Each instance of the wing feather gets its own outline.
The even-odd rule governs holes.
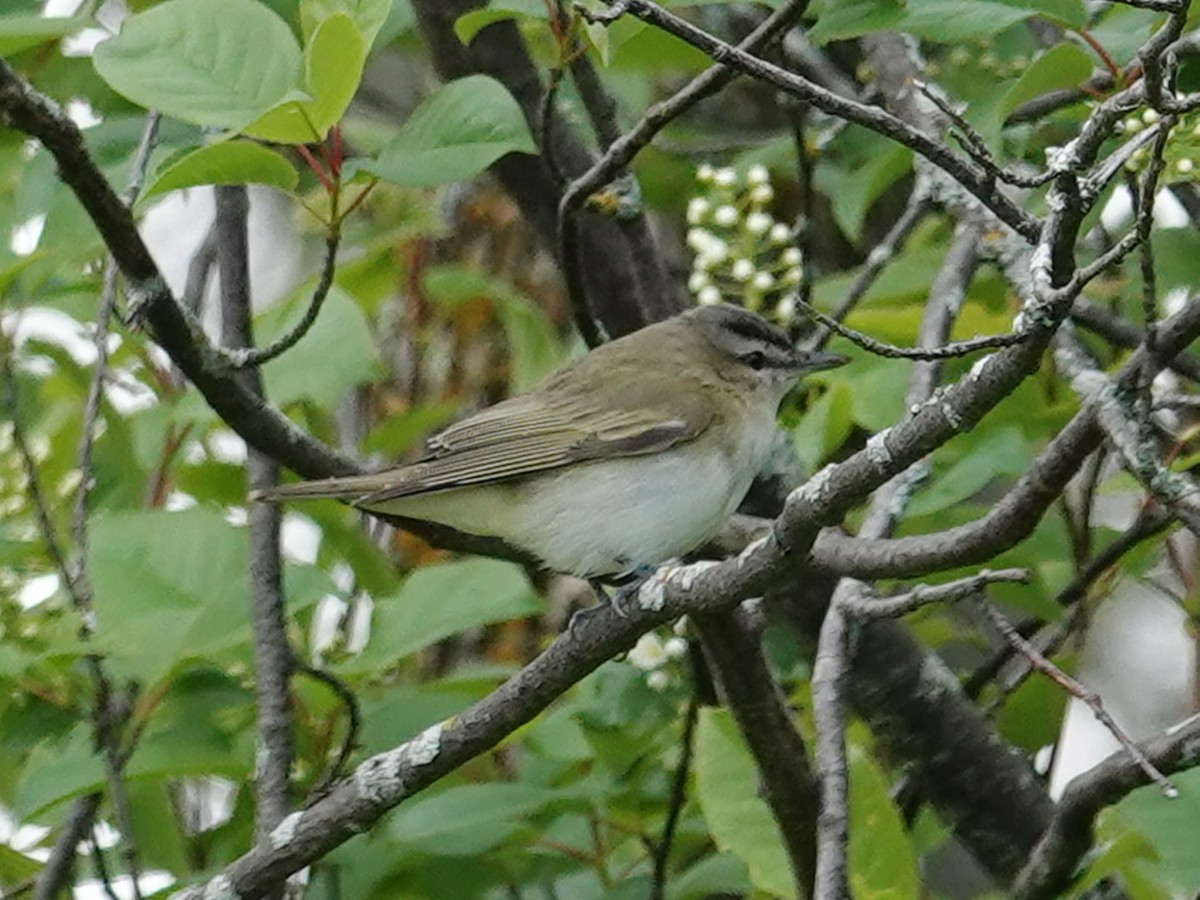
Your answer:
[[[402,497],[472,485],[504,482],[578,462],[659,452],[695,438],[711,422],[711,411],[705,406],[690,416],[669,415],[643,408],[610,411],[600,415],[588,414],[582,403],[551,404],[529,396],[507,401],[459,422],[429,439],[427,458],[381,475],[393,478],[386,488],[358,497],[354,505],[369,508]]]
[[[554,389],[509,399],[455,423],[427,440],[427,456],[411,464],[373,474],[282,486],[263,495],[269,499],[331,497],[369,509],[398,498],[480,484],[504,483],[574,463],[660,452],[695,439],[713,422],[711,397],[696,384],[681,383],[668,405],[661,401],[661,390],[639,379],[610,401],[620,405],[597,414],[586,381],[572,383],[552,385]]]

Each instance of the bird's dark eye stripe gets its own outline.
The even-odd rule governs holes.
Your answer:
[[[726,328],[734,334],[746,339],[762,341],[790,353],[792,348],[786,337],[780,332],[767,326],[755,319],[747,318],[735,318],[724,323]]]
[[[772,353],[766,353],[761,350],[754,350],[741,354],[741,360],[752,368],[759,370],[768,368],[777,369],[790,367],[789,358],[781,358]]]
[[[754,350],[743,354],[740,359],[752,368],[758,370],[764,368],[768,365],[768,360],[766,354],[759,350]]]

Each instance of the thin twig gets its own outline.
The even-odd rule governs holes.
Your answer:
[[[611,180],[665,127],[701,101],[717,93],[735,79],[740,72],[719,62],[705,70],[668,98],[649,107],[638,122],[627,132],[605,149],[604,153],[589,170],[571,183],[561,200],[560,215],[577,210],[589,195]],[[787,0],[739,43],[737,47],[747,52],[757,52],[779,38],[807,7],[809,0]],[[615,6],[610,12],[618,12]]]
[[[192,315],[198,317],[201,312],[206,290],[216,261],[216,230],[214,221],[189,262],[184,290],[181,299],[182,306]]]
[[[95,825],[89,835],[91,856],[98,878],[106,895],[112,900],[119,900],[113,888],[103,850],[101,848],[97,837]]]
[[[850,625],[846,611],[836,592],[821,626],[810,679],[815,732],[814,751],[821,785],[820,806],[817,823],[817,860],[812,900],[846,900],[850,897],[847,852],[849,840],[849,783],[844,731],[845,727],[844,690],[849,671],[846,649]],[[844,578],[838,585],[843,594],[860,584]]]
[[[682,293],[676,280],[667,277],[661,261],[658,243],[645,213],[639,184],[634,174],[621,166],[606,189],[593,196],[607,193],[615,203],[613,217],[618,228],[622,233],[634,263],[633,269],[638,281],[642,320],[649,323],[667,317],[682,310]],[[571,76],[601,151],[605,153],[621,139],[616,100],[606,88],[585,49],[587,45],[582,45],[567,57]]]
[[[55,159],[63,181],[77,198],[120,266],[129,299],[128,321],[148,330],[219,415],[252,446],[268,447],[295,472],[313,478],[362,473],[361,465],[297,428],[281,411],[249,393],[230,373],[195,320],[188,317],[172,294],[132,216],[89,153],[84,135],[59,105],[33,87],[0,58],[0,111],[9,127],[39,141]]]
[[[1094,844],[1094,822],[1099,813],[1149,781],[1146,772],[1133,755],[1121,749],[1091,769],[1077,776],[1068,783],[1053,818],[1011,886],[1011,895],[1020,900],[1048,900],[1063,896],[1077,872],[1079,864]],[[1173,773],[1195,767],[1200,761],[1200,715],[1195,715],[1152,740],[1145,742],[1143,756],[1152,760],[1157,768]]]
[[[349,686],[332,672],[307,664],[293,657],[293,670],[321,682],[331,689],[345,707],[347,718],[346,732],[340,744],[337,756],[317,780],[305,802],[307,806],[324,796],[336,781],[341,778],[347,762],[357,744],[361,728],[361,713],[357,697]]]
[[[76,606],[90,607],[90,602],[81,605],[81,598],[76,596],[81,586],[73,578],[51,517],[45,495],[41,487],[37,464],[24,430],[17,391],[16,377],[12,365],[12,352],[8,337],[0,333],[0,374],[3,378],[5,405],[12,431],[13,444],[20,458],[26,482],[26,492],[34,513],[45,549],[61,581],[62,587],[72,598]]]
[[[718,64],[707,69],[670,97],[650,107],[630,130],[611,142],[598,130],[602,143],[607,143],[601,156],[587,171],[570,182],[560,199],[557,217],[558,255],[571,304],[573,320],[587,346],[597,346],[603,338],[591,305],[582,271],[579,227],[574,215],[594,194],[619,177],[636,155],[665,127],[702,100],[715,94],[740,74],[732,68]],[[786,0],[738,45],[747,50],[758,49],[777,39],[806,8],[809,0]],[[645,244],[634,234],[633,250]],[[598,118],[589,105],[589,113],[595,122]],[[590,21],[609,21],[606,16]],[[614,9],[614,20],[621,13]]]
[[[994,571],[985,569],[975,575],[938,585],[919,585],[910,591],[893,597],[857,596],[845,602],[844,607],[853,617],[866,621],[882,618],[894,618],[906,615],[922,607],[936,603],[954,603],[981,593],[986,586],[995,583],[1028,583],[1030,574],[1027,569],[1012,568]]]
[[[832,320],[842,322],[871,287],[884,268],[895,256],[900,247],[915,227],[932,207],[928,196],[923,192],[913,192],[903,212],[880,242],[868,253],[865,263],[859,270],[845,295],[829,315]],[[834,333],[831,328],[820,325],[805,342],[805,348],[813,351],[822,349]]]
[[[816,876],[813,893],[814,900],[843,900],[848,894],[849,779],[845,742],[845,696],[851,665],[849,638],[854,613],[870,592],[867,584],[855,578],[844,578],[836,585],[820,628],[811,681],[816,742],[817,767],[821,785]],[[929,291],[917,337],[921,348],[943,346],[960,309],[966,287],[979,262],[978,245],[983,235],[983,222],[978,218],[958,226],[955,239]],[[859,533],[860,537],[880,539],[892,532],[925,469],[915,464],[898,473],[875,491]],[[927,402],[937,389],[941,367],[937,360],[922,360],[913,367],[905,397],[905,408]]]
[[[1055,602],[1069,611],[1064,620],[1049,627],[1050,631],[1031,639],[1045,657],[1053,657],[1077,628],[1086,621],[1086,606],[1081,603],[1094,583],[1112,569],[1123,556],[1142,543],[1167,531],[1175,521],[1174,517],[1157,505],[1144,507],[1132,525],[1084,565],[1071,583],[1056,595]],[[978,695],[986,684],[1008,661],[1016,651],[1011,645],[1006,645],[988,662],[975,671],[964,684],[964,691],[973,697]],[[1001,707],[1035,670],[1027,662],[1020,670],[1007,676],[998,696],[991,699],[985,708],[989,715]]]
[[[542,95],[538,125],[538,145],[547,168],[558,185],[564,185],[567,180],[555,153],[552,131],[555,115],[557,94],[565,74],[566,63],[563,57],[571,51],[565,46],[560,48],[560,57],[550,70],[547,84]]]
[[[255,674],[257,750],[255,772],[256,834],[263,839],[285,818],[290,808],[290,772],[293,758],[291,701],[289,687],[293,656],[287,637],[282,585],[282,562],[280,552],[281,512],[277,504],[251,503],[248,511],[250,606]],[[217,254],[220,277],[223,343],[234,350],[253,347],[247,223],[249,204],[245,187],[216,187]],[[266,490],[278,483],[279,465],[273,458],[252,447],[247,452],[247,483],[251,490]],[[244,385],[259,398],[263,393],[261,372],[252,369],[240,373]],[[336,248],[337,225],[333,225],[327,246]],[[326,259],[326,273],[331,278],[332,252]]]
[[[1136,413],[1129,401],[1131,396],[1136,396],[1136,385],[1143,370],[1139,370],[1133,391],[1122,391],[1094,364],[1086,350],[1071,333],[1063,330],[1055,338],[1055,359],[1078,395],[1093,406],[1098,421],[1118,451],[1127,470],[1137,478],[1146,490],[1176,516],[1195,534],[1200,535],[1200,488],[1186,474],[1172,471],[1163,461],[1156,434],[1144,436],[1136,420]],[[1140,362],[1145,366],[1149,357],[1145,355]]]
[[[1156,186],[1165,163],[1164,156],[1170,129],[1174,121],[1173,117],[1167,116],[1160,121],[1160,130],[1151,149],[1149,166],[1155,173],[1152,179],[1148,173],[1144,183],[1148,186],[1135,198],[1138,206],[1135,212],[1140,236],[1139,258],[1142,287],[1141,302],[1145,335],[1144,342],[1146,361],[1142,369],[1136,404],[1142,443],[1153,441],[1153,426],[1151,421],[1152,395],[1152,384],[1161,367],[1158,357],[1157,338],[1158,305],[1157,294],[1157,279],[1154,262],[1152,238],[1153,215],[1157,192],[1150,193],[1150,186]]]
[[[792,141],[796,157],[797,181],[802,195],[794,227],[795,245],[800,254],[801,264],[801,279],[797,289],[797,295],[802,304],[811,305],[813,288],[816,272],[816,260],[814,251],[814,218],[816,205],[815,166],[814,154],[810,153],[806,137],[806,109],[793,104],[790,114],[792,119]]]
[[[91,589],[85,571],[72,572],[59,542],[40,483],[35,459],[26,438],[20,415],[15,376],[11,364],[11,352],[4,346],[0,351],[0,373],[5,383],[5,400],[12,428],[13,442],[21,459],[27,483],[27,491],[46,549],[59,575],[61,583],[81,617],[81,633],[86,637],[91,633],[92,607]],[[132,837],[131,822],[118,760],[119,738],[111,689],[99,658],[89,653],[85,659],[96,699],[94,711],[96,741],[104,760],[106,777],[119,828],[123,837],[124,852],[136,899],[140,900],[138,857]],[[86,832],[77,835],[71,831],[72,850]],[[55,871],[69,877],[69,866]],[[57,891],[63,886],[59,884],[51,886]]]
[[[72,581],[80,577],[86,564],[87,542],[88,504],[92,483],[92,456],[104,385],[108,370],[108,334],[116,299],[117,267],[110,253],[106,259],[93,340],[96,356],[83,412],[81,431],[76,457],[76,467],[81,477],[75,495],[71,526],[73,544]],[[128,206],[135,201],[144,179],[150,153],[155,143],[160,119],[159,114],[151,112],[147,116],[142,136],[133,158],[129,185],[123,199]],[[84,628],[90,630],[90,624],[85,617]]]
[[[1153,409],[1157,410],[1170,409],[1200,409],[1200,395],[1188,394],[1174,394],[1161,397],[1155,401]]]
[[[1177,13],[1186,9],[1186,5],[1178,0],[1109,0],[1107,1],[1136,8],[1147,9],[1160,12]]]
[[[255,368],[280,356],[294,346],[305,336],[315,323],[332,286],[336,272],[337,253],[341,237],[340,226],[335,223],[330,225],[325,241],[325,254],[320,277],[302,319],[288,332],[264,348],[222,348],[224,356],[233,369]]]
[[[982,136],[942,95],[940,88],[931,87],[927,82],[915,81],[914,86],[951,121],[957,130],[955,134],[964,150],[987,172],[993,177],[1010,185],[1025,188],[1035,188],[1043,186],[1055,177],[1055,171],[1049,170],[1030,176],[1008,170],[998,164]]]
[[[1126,164],[1148,143],[1155,140],[1163,130],[1161,120],[1137,132],[1119,147],[1096,164],[1081,181],[1080,188],[1083,195],[1091,203],[1100,197],[1103,190],[1112,179],[1119,173],[1126,171]],[[1133,200],[1137,203],[1137,195],[1135,190]]]
[[[76,848],[90,833],[102,800],[102,794],[97,792],[80,797],[72,803],[44,865],[33,884],[34,890],[34,900],[55,900],[69,881],[76,858]]]
[[[1071,319],[1119,348],[1134,349],[1140,347],[1144,339],[1144,331],[1128,319],[1110,312],[1105,308],[1082,297],[1078,297],[1072,302]],[[1200,360],[1190,354],[1177,354],[1167,361],[1167,366],[1180,375],[1200,384]]]
[[[693,689],[684,717],[683,731],[680,740],[680,757],[675,769],[661,837],[653,850],[653,871],[650,900],[662,900],[665,896],[670,855],[676,828],[686,797],[686,790],[694,747],[694,732],[700,709],[699,694]]]
[[[1159,786],[1166,797],[1178,797],[1178,791],[1151,762],[1104,708],[1100,697],[1063,671],[1039,652],[1032,644],[1018,633],[1009,620],[981,596],[977,601],[979,608],[1004,638],[1027,659],[1032,667],[1052,680],[1071,695],[1089,707],[1095,716],[1139,765],[1148,778]]]
[[[1072,581],[1056,595],[1056,604],[1065,607],[1072,606],[1084,598],[1092,585],[1107,572],[1126,554],[1142,543],[1167,531],[1175,521],[1174,517],[1160,506],[1151,505],[1142,509],[1133,524],[1113,540],[1084,566]]]
[[[998,218],[1028,240],[1036,240],[1041,230],[1036,220],[997,189],[993,179],[975,170],[941,141],[924,133],[891,113],[838,95],[818,85],[719,39],[648,0],[628,0],[624,5],[628,13],[685,41],[711,57],[769,84],[832,115],[863,126],[908,147],[940,169],[971,193]],[[613,0],[604,0],[611,6]]]
[[[1028,331],[978,337],[967,340],[953,342],[936,348],[903,348],[877,339],[844,325],[797,298],[796,309],[841,336],[872,353],[885,358],[922,360],[928,361],[962,357],[981,350],[1012,346],[1029,340],[1031,335]]]

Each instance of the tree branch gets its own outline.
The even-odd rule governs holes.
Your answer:
[[[257,740],[255,774],[256,802],[256,834],[262,840],[284,819],[290,807],[290,772],[293,758],[290,688],[291,650],[287,640],[280,550],[281,506],[271,503],[251,503],[249,509],[249,589],[255,673]],[[223,344],[235,351],[253,348],[247,221],[250,207],[245,187],[215,187],[217,261],[220,278]],[[278,483],[279,467],[273,458],[250,446],[246,464],[248,486],[252,490],[267,490]],[[245,389],[260,398],[263,393],[261,373],[249,368],[238,376]],[[281,897],[281,890],[271,895]]]
[[[942,142],[932,138],[890,113],[842,96],[720,40],[647,0],[629,0],[620,4],[621,11],[657,27],[700,49],[716,61],[728,65],[769,84],[834,116],[873,130],[910,148],[944,171],[973,195],[1002,221],[1028,240],[1033,241],[1040,232],[1036,220],[998,190],[994,182],[957,156]],[[605,0],[611,7],[616,0]]]
[[[582,232],[578,245],[578,267],[586,281],[588,297],[603,298],[603,303],[587,310],[610,336],[620,336],[681,309],[683,296],[676,290],[650,297],[644,286],[668,283],[660,253],[636,253],[618,222],[608,217],[593,216],[578,225]],[[463,13],[480,5],[479,0],[413,0],[412,4],[439,74],[446,80],[480,72],[493,76],[507,87],[521,107],[532,132],[536,134],[544,92],[538,72],[514,23],[497,21],[484,29],[465,47],[454,32],[454,23]],[[546,247],[559,248],[557,208],[561,191],[541,158],[520,154],[507,154],[490,168],[519,207]],[[592,164],[592,154],[560,121],[552,131],[554,156],[567,175],[585,170]],[[583,334],[594,330],[576,309],[576,320]],[[656,274],[640,272],[638,266],[649,261],[659,270]],[[571,260],[560,253],[560,263],[568,273]]]
[[[1093,828],[1096,816],[1105,808],[1116,803],[1135,789],[1149,783],[1149,776],[1128,751],[1123,750],[1115,753],[1096,766],[1072,779],[1056,807],[1050,826],[1036,846],[1013,886],[1013,896],[1022,900],[1046,900],[1059,896],[1067,887],[1079,864],[1094,842]],[[1142,746],[1142,753],[1159,769],[1169,775],[1200,765],[1200,716],[1193,716],[1182,724]]]
[[[809,765],[806,749],[781,690],[764,659],[760,636],[741,610],[724,613],[692,616],[691,620],[698,631],[705,656],[715,673],[719,696],[732,713],[754,759],[760,776],[760,791],[778,824],[799,897],[809,896],[814,878],[816,852],[817,784]]]

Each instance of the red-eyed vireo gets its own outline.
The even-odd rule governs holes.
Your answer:
[[[285,485],[257,495],[255,499],[336,498],[363,509],[439,523],[475,535],[494,536],[539,558],[552,570],[600,580],[654,565],[691,551],[709,539],[739,505],[770,454],[778,406],[789,389],[804,373],[843,365],[844,356],[796,350],[783,332],[756,314],[733,305],[700,306],[599,347],[560,369],[537,387],[463,419],[430,438],[422,460],[374,474]]]

